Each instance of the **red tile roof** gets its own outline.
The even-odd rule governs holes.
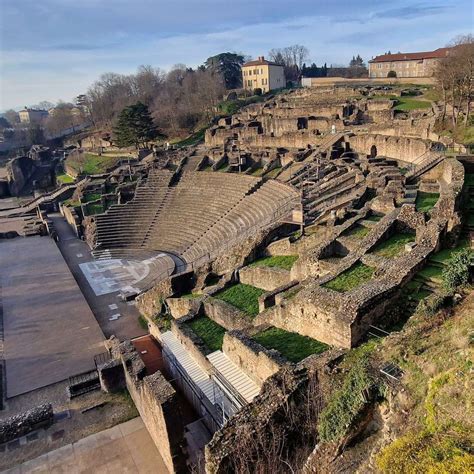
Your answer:
[[[404,53],[390,54],[386,54],[378,56],[369,61],[370,63],[402,61],[407,60],[419,60],[437,58],[443,58],[447,56],[452,48],[438,48],[437,50],[426,52]]]
[[[242,67],[254,66],[263,65],[277,66],[281,66],[281,65],[267,60],[262,56],[255,60],[250,61],[244,64],[243,65]]]

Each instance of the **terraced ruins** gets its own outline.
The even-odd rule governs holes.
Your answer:
[[[266,101],[246,106],[234,115],[218,118],[206,132],[204,143],[180,149],[158,150],[132,163],[121,163],[110,172],[81,178],[59,189],[75,190],[66,202],[58,191],[52,197],[75,232],[87,242],[97,267],[119,260],[136,276],[121,285],[106,269],[98,278],[124,300],[134,300],[145,326],[158,345],[163,368],[150,374],[144,359],[127,337],[110,338],[97,370],[102,388],[110,392],[126,385],[169,470],[180,470],[183,459],[210,472],[226,472],[236,465],[236,446],[245,438],[239,426],[256,433],[282,414],[285,403],[296,400],[312,374],[335,363],[341,353],[377,336],[384,336],[407,320],[408,314],[392,314],[391,309],[403,294],[415,303],[437,297],[443,260],[438,258],[461,244],[472,248],[474,239],[472,218],[465,220],[467,191],[472,202],[472,188],[466,189],[465,178],[474,172],[474,160],[461,150],[449,156],[445,140],[433,131],[439,109],[397,110],[393,94],[402,94],[400,89],[385,91],[364,86],[299,89],[270,96]],[[175,418],[183,396],[199,416],[188,424]],[[3,213],[4,223],[30,211],[29,207]],[[46,210],[39,213],[49,231],[57,235]]]

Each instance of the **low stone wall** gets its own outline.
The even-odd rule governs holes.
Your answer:
[[[0,444],[6,443],[23,436],[39,428],[47,428],[53,424],[54,419],[53,408],[51,404],[44,404],[20,414],[9,417],[0,421]]]
[[[248,266],[239,270],[239,279],[241,283],[248,284],[267,291],[271,291],[290,282],[290,271],[280,268],[261,266]]]
[[[181,319],[180,321],[171,321],[171,330],[180,342],[198,363],[204,370],[209,371],[211,367],[211,365],[206,356],[211,352],[205,344],[203,340],[194,333],[191,328],[184,324],[194,318],[196,316],[190,316]]]
[[[189,272],[170,277],[160,282],[149,290],[139,295],[136,300],[138,309],[145,317],[150,318],[160,311],[163,301],[167,298],[171,297],[175,294],[181,294],[186,293],[191,290],[193,283],[193,272]]]
[[[125,373],[125,379],[128,390],[166,466],[170,472],[180,472],[184,467],[184,461],[181,450],[181,444],[183,437],[181,430],[180,409],[176,392],[159,371],[149,376],[145,376],[146,370],[142,360],[130,341],[120,344],[120,353]]]
[[[75,233],[78,238],[80,238],[82,234],[81,229],[81,220],[75,209],[71,207],[63,205],[60,205],[60,212],[64,217]],[[95,234],[95,225],[94,227],[94,236]],[[85,219],[91,219],[90,217]]]
[[[277,351],[267,349],[239,331],[230,331],[225,334],[223,344],[222,350],[234,364],[238,366],[249,377],[260,386],[271,376],[280,370],[280,369],[286,362],[281,357]]]
[[[201,298],[167,298],[165,301],[169,309],[171,314],[174,319],[179,319],[184,317],[191,313],[195,314],[198,312],[201,305]]]
[[[244,329],[253,325],[252,318],[226,302],[212,298],[204,300],[204,314],[227,330]]]

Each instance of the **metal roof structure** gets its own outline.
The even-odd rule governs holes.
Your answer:
[[[215,399],[215,394],[217,393],[214,387],[215,383],[206,371],[202,369],[186,349],[171,331],[167,331],[161,335],[161,341],[165,348],[169,349],[187,374],[192,380],[201,390],[208,399],[213,403],[218,403],[221,401]]]
[[[257,384],[253,381],[244,373],[221,351],[215,351],[207,356],[207,358],[211,363],[215,369],[218,381],[223,381],[222,379],[235,389],[245,401],[246,403],[250,403],[259,393],[260,389]]]

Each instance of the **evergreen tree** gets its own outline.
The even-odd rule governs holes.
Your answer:
[[[244,62],[244,57],[240,54],[226,52],[208,58],[204,65],[207,69],[222,76],[225,84],[226,89],[234,89],[242,86],[241,67]]]
[[[125,147],[134,146],[138,148],[145,145],[150,141],[156,138],[160,135],[154,125],[153,120],[147,106],[140,102],[124,108],[120,114],[114,129],[115,141],[118,147]]]

